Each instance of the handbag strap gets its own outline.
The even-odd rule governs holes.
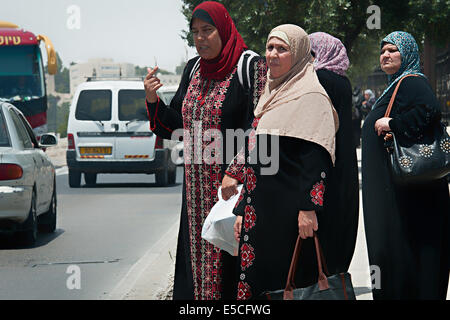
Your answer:
[[[413,76],[416,77],[418,77],[418,75],[414,74],[408,74],[410,75],[406,75],[400,79],[396,86],[396,87],[391,98],[385,114],[384,117],[389,117],[392,109],[393,105],[395,99],[401,83],[405,78]]]
[[[293,300],[293,290],[295,287],[295,283],[294,281],[297,268],[298,260],[300,253],[301,246],[302,240],[299,234],[297,239],[289,271],[285,290],[284,291],[284,300]],[[328,282],[327,278],[325,274],[329,274],[327,269],[323,252],[321,248],[317,234],[314,231],[314,240],[315,246],[318,265],[318,282],[320,290],[325,290],[329,288]]]
[[[397,84],[394,91],[392,95],[386,111],[384,117],[389,117],[394,103],[395,99],[401,83],[405,78],[413,76],[416,77],[418,77],[418,75],[414,74],[410,74],[401,78]],[[392,137],[392,133],[387,133],[384,138],[385,142],[386,141],[392,140],[393,136]]]

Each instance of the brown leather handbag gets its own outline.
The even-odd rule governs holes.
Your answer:
[[[269,300],[356,300],[350,274],[348,273],[341,273],[330,276],[327,269],[324,256],[316,233],[314,233],[314,239],[318,265],[318,282],[311,286],[303,288],[296,288],[294,282],[301,245],[302,240],[300,236],[298,236],[291,263],[285,289],[264,292],[262,298]]]

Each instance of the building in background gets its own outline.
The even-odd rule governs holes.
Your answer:
[[[178,86],[181,80],[181,75],[165,74],[158,74],[157,76],[161,81],[161,83],[165,86]]]
[[[112,60],[114,59],[90,59],[84,63],[78,63],[74,65],[70,66],[70,92],[73,96],[78,85],[86,81],[88,77],[107,78],[117,78],[121,77],[126,78],[135,77],[135,69],[133,64],[127,63],[117,63]]]

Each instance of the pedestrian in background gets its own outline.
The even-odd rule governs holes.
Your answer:
[[[374,94],[372,90],[368,89],[364,91],[364,101],[362,102],[363,116],[365,118],[372,108],[376,101],[375,95]]]
[[[227,166],[225,160],[235,156],[226,154],[227,148],[222,148],[224,154],[214,154],[217,158],[207,162],[203,158],[199,164],[193,151],[200,150],[202,155],[204,150],[212,141],[204,138],[206,134],[212,130],[220,130],[222,139],[216,142],[221,146],[227,146],[226,129],[244,129],[250,126],[253,119],[253,110],[260,92],[264,88],[266,69],[265,61],[255,56],[249,63],[249,75],[250,87],[244,87],[247,79],[241,85],[237,73],[237,65],[241,56],[247,48],[225,7],[217,2],[208,1],[200,4],[193,11],[190,27],[199,56],[188,61],[183,73],[179,89],[168,107],[159,99],[156,92],[162,85],[155,75],[157,68],[151,70],[145,80],[148,112],[152,131],[162,138],[171,139],[172,132],[178,129],[185,129],[184,149],[185,169],[180,227],[177,249],[173,299],[215,300],[220,299],[234,299],[236,290],[236,258],[214,246],[201,238],[203,222],[217,199],[217,191]],[[201,139],[187,139],[199,135]],[[239,175],[240,169],[234,171]]]
[[[361,123],[363,118],[362,111],[362,104],[364,100],[360,87],[355,87],[355,88],[353,92],[352,103],[352,118],[353,138],[353,142],[355,146],[355,147],[359,148],[361,144]]]
[[[312,51],[315,58],[314,65],[319,81],[326,91],[339,117],[339,129],[336,135],[336,158],[335,165],[328,174],[327,188],[324,199],[324,207],[320,226],[318,234],[326,259],[328,270],[331,274],[335,274],[348,271],[354,253],[358,228],[359,208],[359,186],[356,150],[355,146],[352,142],[352,89],[351,84],[345,73],[349,66],[349,61],[345,47],[340,40],[324,32],[317,32],[309,35]]]
[[[448,183],[446,178],[421,185],[400,186],[393,182],[388,164],[388,154],[384,145],[384,135],[391,130],[399,140],[408,143],[416,143],[422,137],[428,136],[439,122],[441,115],[440,107],[428,81],[420,71],[420,62],[418,46],[414,38],[407,32],[393,32],[383,39],[381,43],[380,65],[382,70],[388,75],[389,85],[376,102],[373,109],[366,118],[363,128],[362,144],[362,186],[365,229],[370,265],[379,267],[380,274],[374,274],[379,281],[372,290],[374,300],[389,299],[446,299],[449,275],[449,233],[448,216],[450,211]],[[407,74],[414,74],[419,76],[405,78],[399,88],[393,107],[390,118],[383,117],[398,81]]]
[[[299,234],[304,239],[312,237],[314,231],[320,230],[320,222],[324,201],[324,194],[330,169],[335,157],[335,135],[338,125],[337,115],[328,96],[320,83],[314,70],[310,42],[305,31],[296,25],[281,25],[272,30],[268,37],[266,48],[266,60],[269,68],[265,90],[259,101],[255,111],[254,131],[250,136],[247,152],[247,166],[243,197],[235,209],[237,217],[235,225],[236,238],[239,242],[240,271],[237,298],[241,300],[248,299],[258,299],[265,290],[277,290],[285,286],[295,244]],[[317,281],[317,262],[314,249],[314,242],[312,238],[302,243],[302,256],[297,273],[297,286],[307,286]],[[262,158],[260,149],[279,153],[279,170],[273,175],[263,174],[267,164]]]

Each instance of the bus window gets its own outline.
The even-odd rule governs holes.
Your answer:
[[[44,80],[45,82],[39,47],[35,46],[0,46],[0,97],[8,99],[18,96],[21,97],[42,97],[44,94]]]

